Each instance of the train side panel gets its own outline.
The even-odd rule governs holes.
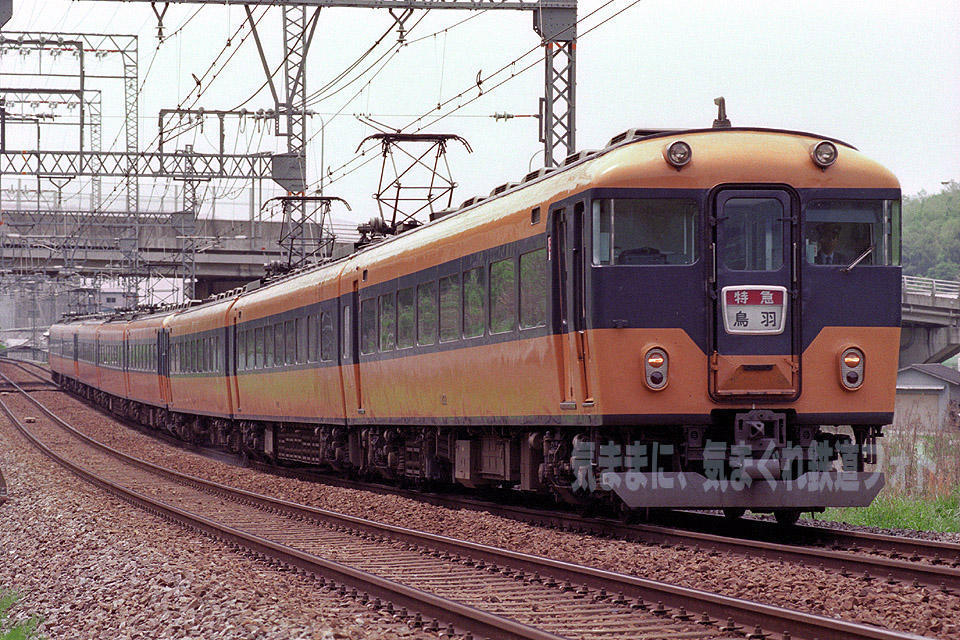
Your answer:
[[[227,375],[227,320],[230,309],[234,301],[230,300],[183,311],[173,316],[168,323],[171,341],[171,398],[170,409],[179,413],[230,418],[234,412],[229,379]]]
[[[127,333],[127,342],[128,356],[127,375],[129,382],[129,399],[154,406],[166,407],[166,402],[162,394],[163,378],[158,374],[159,362],[157,347],[159,334],[163,326],[163,315],[133,320],[129,323]]]
[[[237,356],[236,379],[239,401],[238,418],[337,424],[343,422],[343,400],[338,373],[335,326],[337,304],[335,296],[338,266],[313,272],[243,296],[233,308],[233,328],[236,333]]]
[[[98,368],[99,380],[97,388],[118,398],[127,398],[127,391],[125,383],[124,358],[124,334],[126,326],[126,321],[105,322],[99,326],[96,334],[98,345]]]

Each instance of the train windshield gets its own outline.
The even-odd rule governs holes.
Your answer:
[[[698,226],[699,205],[693,200],[660,198],[656,199],[597,199],[593,203],[593,235],[594,241],[593,262],[597,265],[691,265],[696,259],[696,230]]]
[[[871,249],[860,265],[900,265],[900,202],[895,200],[817,200],[807,205],[805,215],[804,252],[808,263],[826,266],[835,265],[846,266]]]

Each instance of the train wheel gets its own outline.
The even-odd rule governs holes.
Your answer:
[[[774,510],[774,516],[778,524],[785,526],[792,526],[798,521],[801,511],[794,509]]]
[[[726,519],[731,520],[736,520],[741,518],[745,514],[746,510],[745,508],[733,507],[723,508],[723,514]]]

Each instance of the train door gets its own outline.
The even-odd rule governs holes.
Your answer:
[[[561,409],[571,410],[577,408],[578,404],[588,407],[594,405],[588,382],[586,367],[587,345],[585,340],[586,320],[585,286],[586,268],[584,261],[584,204],[579,202],[570,207],[555,209],[552,213],[553,221],[551,242],[553,251],[554,303],[554,332],[558,337],[557,343],[562,388]]]
[[[795,398],[799,391],[799,365],[796,336],[799,326],[796,316],[796,204],[788,191],[776,189],[726,189],[718,192],[715,199],[713,256],[715,305],[714,318],[714,349],[711,358],[711,394],[718,399],[735,399],[747,397]]]
[[[351,410],[355,409],[360,416],[364,414],[359,361],[359,282],[354,280],[352,284],[352,291],[346,296],[341,296],[339,314],[341,329],[341,342],[339,346],[340,359],[341,383],[344,390],[345,415],[349,416]]]
[[[79,345],[78,334],[74,333],[72,337],[73,339],[73,361],[71,365],[70,365],[75,379],[79,379],[79,367],[78,363],[79,355]]]
[[[121,374],[123,397],[128,398],[131,396],[130,381],[130,372],[129,374],[130,365],[129,340],[128,329],[125,327],[122,333],[121,348]]]
[[[164,405],[169,405],[172,396],[170,386],[170,337],[169,330],[165,329],[160,329],[157,334],[157,370],[160,387],[159,389],[161,401]]]
[[[239,357],[238,333],[237,329],[238,315],[229,312],[226,317],[232,316],[232,322],[228,321],[224,329],[223,338],[224,349],[223,358],[226,360],[220,363],[227,380],[228,400],[231,415],[239,413],[240,409],[240,401],[237,368]]]

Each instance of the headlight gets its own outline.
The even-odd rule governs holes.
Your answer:
[[[668,145],[664,151],[664,157],[669,164],[678,170],[689,163],[692,158],[692,150],[689,144],[678,140]]]
[[[668,367],[668,358],[665,350],[658,348],[649,349],[644,358],[645,382],[650,389],[655,391],[663,389],[667,385]]]
[[[811,149],[811,157],[815,164],[822,169],[825,169],[833,164],[836,160],[838,156],[838,150],[835,144],[829,141],[822,141],[815,144]]]
[[[856,390],[862,386],[864,378],[864,354],[860,349],[854,348],[848,348],[843,351],[840,358],[840,375],[841,383],[847,390]]]

